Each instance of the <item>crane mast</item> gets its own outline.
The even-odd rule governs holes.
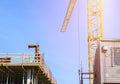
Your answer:
[[[95,53],[98,46],[98,41],[99,43],[100,38],[103,38],[102,21],[102,0],[87,0],[87,9],[88,25],[88,72],[90,73],[89,75],[89,84],[93,84],[93,74],[90,74],[93,73],[93,65]],[[70,0],[66,15],[64,19],[64,20],[61,30],[63,32],[65,32],[67,26],[70,19],[70,17],[72,13],[73,9],[75,5],[76,0]]]
[[[93,65],[95,53],[98,46],[98,41],[99,43],[100,38],[103,38],[102,21],[102,0],[87,0],[87,9],[88,23],[88,69],[89,73],[93,73]],[[93,79],[93,74],[89,74],[89,84],[93,84],[93,80],[92,77]]]

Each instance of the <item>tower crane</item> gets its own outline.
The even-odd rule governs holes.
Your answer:
[[[88,26],[88,71],[89,73],[93,73],[93,63],[95,55],[96,49],[98,47],[98,43],[101,37],[102,39],[103,37],[102,22],[102,0],[87,0],[87,10]],[[72,12],[74,8],[76,1],[77,0],[70,0],[69,3],[68,7],[64,20],[61,30],[61,32],[65,32],[71,16],[72,14]],[[93,74],[89,74],[89,84],[93,84],[93,80],[92,77],[93,79]]]

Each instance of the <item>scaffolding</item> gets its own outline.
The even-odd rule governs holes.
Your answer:
[[[37,58],[36,54],[38,53],[32,53],[28,52],[22,53],[7,53],[9,52],[4,53],[0,52],[0,84],[57,84],[57,83],[49,67],[45,62],[43,57],[42,54],[39,54],[39,60],[38,58],[36,62],[36,56]]]

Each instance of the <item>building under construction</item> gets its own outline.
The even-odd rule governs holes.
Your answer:
[[[0,84],[57,84],[57,83],[48,66],[45,62],[43,57],[41,53],[39,53],[39,45],[35,44],[28,45],[29,48],[35,48],[35,53],[0,53]]]

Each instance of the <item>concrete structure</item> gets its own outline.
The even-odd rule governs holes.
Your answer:
[[[49,67],[48,66],[45,62],[44,59],[40,53],[39,55],[39,60],[38,58],[36,62],[36,56],[37,58],[36,54],[38,53],[0,53],[0,84],[57,84],[57,83],[51,72]]]
[[[96,54],[94,64],[94,84],[120,84],[120,39],[104,39],[100,40],[99,46],[97,50],[96,49]]]

